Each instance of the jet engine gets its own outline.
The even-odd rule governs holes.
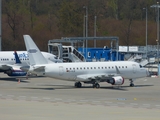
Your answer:
[[[113,85],[122,85],[124,82],[124,78],[120,76],[115,76],[117,77],[112,77],[111,79],[107,80],[107,82]]]
[[[10,70],[12,69],[6,71],[3,73],[5,73],[9,76],[26,76],[27,73],[21,70]]]

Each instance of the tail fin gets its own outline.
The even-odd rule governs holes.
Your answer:
[[[37,46],[29,35],[23,35],[25,43],[26,48],[29,56],[29,59],[30,65],[45,64],[47,64],[48,63],[44,56],[42,54]]]
[[[15,59],[15,64],[21,64],[21,62],[16,51],[14,51]]]

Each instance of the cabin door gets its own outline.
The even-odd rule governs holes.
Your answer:
[[[134,64],[132,65],[133,69],[133,72],[135,75],[136,71],[136,65]]]
[[[59,66],[59,75],[62,76],[64,71],[63,70],[63,66]]]

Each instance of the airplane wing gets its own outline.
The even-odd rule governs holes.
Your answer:
[[[92,80],[101,81],[99,82],[106,81],[108,79],[112,78],[113,77],[118,76],[118,74],[107,74],[103,73],[105,74],[93,74],[79,75],[76,77],[79,79],[84,80],[88,79],[88,81]]]
[[[91,83],[95,85],[97,85],[97,83],[102,82],[106,82],[113,85],[122,85],[124,82],[124,78],[121,76],[117,74],[107,74],[103,73],[105,74],[94,74],[80,75],[77,76],[77,80],[80,81],[84,82],[85,83]],[[87,80],[89,81],[86,81]],[[99,87],[99,84],[98,85]]]

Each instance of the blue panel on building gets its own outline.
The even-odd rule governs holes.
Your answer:
[[[115,51],[110,50],[112,49],[104,48],[86,48],[88,49],[82,48],[78,48],[78,51],[82,54],[83,54],[86,59],[86,61],[89,61],[87,62],[95,60],[98,61],[114,61],[119,60],[123,61],[124,59],[124,54],[123,54],[119,52],[118,53],[118,59],[116,58],[117,54],[116,56],[117,52]]]

